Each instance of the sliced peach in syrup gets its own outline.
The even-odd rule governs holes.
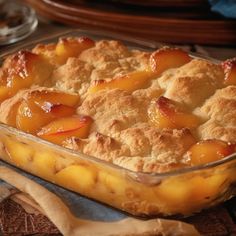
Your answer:
[[[25,101],[27,100],[23,100],[19,106],[17,111],[16,118],[16,126],[17,128],[26,132],[33,133],[33,134],[38,131],[41,127],[47,124],[53,120],[58,118],[60,117],[69,116],[74,114],[76,109],[62,104],[56,105],[49,103],[43,109],[35,104],[35,102],[31,100]]]
[[[81,52],[94,46],[95,44],[95,43],[92,39],[85,37],[82,37],[78,38],[64,38],[60,39],[56,46],[56,48],[55,50],[58,57],[58,61],[61,63],[65,63],[68,58],[70,57],[74,57],[78,56]]]
[[[191,58],[188,54],[188,53],[182,50],[183,49],[175,48],[164,47],[152,53],[150,57],[150,64],[151,70],[157,74],[157,75],[161,75],[164,71],[168,69],[175,68],[179,67],[189,62],[190,62]]]
[[[156,103],[151,104],[151,105],[148,111],[149,116],[152,123],[159,128],[173,128],[171,129],[177,128],[177,129],[186,127],[187,128],[193,128],[197,127],[200,123],[200,119],[196,116],[190,113],[184,111],[173,101],[165,97],[161,96],[159,98]]]
[[[97,83],[89,88],[89,93],[95,93],[101,90],[108,89],[113,89],[118,88],[116,89],[124,90],[130,92],[134,91],[138,89],[144,88],[148,82],[149,81],[153,78],[153,73],[149,71],[135,71],[137,72],[133,72],[123,75],[116,76],[116,77],[109,81],[97,81]]]
[[[225,84],[228,85],[236,85],[236,56],[235,58],[229,59],[223,62],[222,65],[225,75]]]
[[[55,177],[56,183],[62,186],[75,191],[79,191],[83,192],[84,191],[92,191],[93,187],[95,186],[97,175],[96,170],[90,166],[74,164],[67,167],[56,173]]]
[[[85,138],[88,136],[91,124],[92,124],[92,120],[90,117],[86,116],[81,117],[79,116],[73,116],[71,117],[66,117],[55,120],[50,123],[42,128],[37,134],[40,137],[51,142],[58,144],[62,144],[66,139],[70,137]]]
[[[219,140],[204,140],[199,142],[194,145],[188,150],[186,155],[187,159],[191,165],[199,165],[208,163],[223,159],[225,157],[235,152],[235,145],[233,144],[229,144],[226,142]]]
[[[74,106],[78,105],[80,98],[78,94],[72,94],[66,93],[59,91],[54,91],[45,90],[41,91],[35,91],[31,93],[28,99],[31,100],[33,100],[35,104],[36,104],[43,109],[47,107],[48,104],[62,104],[68,106],[74,107]]]

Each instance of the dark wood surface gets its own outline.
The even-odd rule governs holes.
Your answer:
[[[46,217],[40,216],[37,217],[30,215],[14,203],[10,201],[6,201],[0,204],[0,228],[5,235],[30,235],[34,234],[39,235],[59,235],[57,230]],[[236,198],[235,198],[223,204],[212,209],[206,210],[194,216],[184,219],[184,221],[194,224],[201,233],[206,236],[219,236],[236,235]],[[184,46],[191,51],[200,53],[201,54],[211,56],[221,60],[236,56],[236,45],[229,47],[227,45],[219,47],[204,46],[193,44],[189,44]],[[68,30],[68,27],[60,24],[46,21],[41,19],[37,30],[22,43],[30,42],[43,36],[49,36],[54,33],[57,33],[63,30]],[[15,47],[20,44],[9,45],[9,46],[0,47],[1,52]],[[14,222],[20,222],[19,225],[14,227]],[[22,233],[27,227],[28,233],[24,234]],[[40,227],[46,224],[48,228]],[[12,219],[19,219],[13,222]],[[33,224],[31,228],[29,224]],[[15,230],[14,234],[11,233]]]

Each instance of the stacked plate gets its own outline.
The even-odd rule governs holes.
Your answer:
[[[170,1],[166,0],[147,0],[143,1],[139,0],[103,0],[97,1],[75,0],[64,1],[60,0],[27,0],[27,2],[35,8],[42,15],[54,20],[69,24],[75,25],[81,28],[110,31],[122,33],[141,38],[170,43],[218,44],[235,44],[236,40],[236,21],[232,20],[227,20],[210,12],[210,8],[206,0],[191,0],[187,1],[179,0]]]
[[[205,0],[167,0],[144,0],[146,1],[140,0],[111,0],[109,1],[124,3],[132,5],[153,6],[162,7],[197,7],[201,7],[207,3],[207,1]]]

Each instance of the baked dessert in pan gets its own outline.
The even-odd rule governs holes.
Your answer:
[[[1,122],[45,140],[118,166],[133,173],[146,173],[150,175],[170,173],[222,160],[235,152],[236,122],[235,118],[236,72],[236,61],[232,59],[219,64],[200,58],[195,58],[178,48],[165,47],[153,52],[131,49],[118,40],[101,40],[97,41],[84,37],[68,37],[59,39],[57,43],[36,45],[31,51],[23,50],[7,57],[1,68],[0,113]],[[99,200],[134,214],[188,214],[208,205],[229,189],[234,180],[228,163],[222,168],[216,168],[207,174],[191,172],[180,175],[180,180],[174,177],[167,180],[165,185],[160,183],[153,187],[143,181],[145,174],[135,183],[123,176],[119,170],[106,172],[106,168],[94,166],[86,161],[82,164],[77,160],[48,153],[40,157],[33,145],[25,146],[8,137],[1,138],[4,147],[1,153],[3,159],[32,173],[70,189]],[[23,152],[21,159],[18,151]],[[94,188],[96,193],[90,193]]]

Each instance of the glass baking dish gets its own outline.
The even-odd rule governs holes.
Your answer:
[[[204,165],[181,169],[165,173],[147,173],[135,172],[84,154],[50,143],[30,134],[28,134],[4,124],[0,124],[0,158],[5,161],[26,171],[58,185],[109,205],[132,214],[140,216],[149,216],[160,215],[164,216],[175,215],[181,215],[186,216],[217,204],[231,198],[236,192],[235,184],[236,182],[236,155],[232,155],[227,157],[222,160]],[[144,42],[125,37],[114,35],[107,36],[99,33],[92,33],[85,31],[78,31],[74,30],[38,40],[32,43],[15,48],[11,51],[6,52],[0,56],[2,61],[8,55],[21,49],[26,48],[30,49],[38,43],[44,43],[55,42],[59,37],[74,36],[86,36],[96,40],[103,39],[116,39],[123,42],[130,47],[145,50],[152,50],[162,45],[154,42]]]

